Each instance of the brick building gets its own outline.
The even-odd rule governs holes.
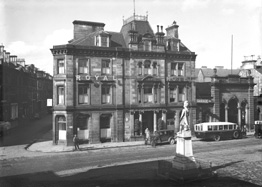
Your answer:
[[[157,32],[153,31],[148,21],[148,17],[134,15],[124,21],[120,32],[104,31],[104,23],[85,21],[74,21],[74,38],[64,45],[54,46],[51,50],[54,58],[53,101],[53,143],[71,145],[73,136],[76,132],[82,140],[87,140],[91,143],[110,141],[114,142],[123,141],[133,141],[142,138],[146,127],[152,132],[158,129],[162,123],[162,128],[179,130],[179,115],[183,107],[183,101],[188,100],[190,111],[190,125],[195,124],[196,112],[195,87],[193,81],[196,55],[187,48],[178,37],[178,25],[174,22],[166,28],[166,35],[163,30],[163,26],[157,26]]]
[[[43,114],[47,112],[46,107],[46,101],[48,98],[52,98],[52,76],[44,72],[37,69],[33,64],[27,66],[24,59],[20,59],[15,55],[10,55],[10,53],[5,50],[3,44],[0,47],[0,74],[2,75],[1,79],[0,90],[1,97],[0,108],[0,121],[10,121],[13,126],[19,125],[21,123],[25,120],[29,120],[33,118],[37,114]],[[43,91],[38,88],[39,83],[43,86],[45,94],[42,94]],[[39,77],[39,72],[41,72],[42,78]],[[40,108],[37,103],[42,103]]]

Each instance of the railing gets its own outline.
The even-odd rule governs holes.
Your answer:
[[[134,15],[130,17],[125,20],[123,20],[123,23],[124,25],[134,20],[143,21],[147,21],[148,17],[146,16],[136,15]]]

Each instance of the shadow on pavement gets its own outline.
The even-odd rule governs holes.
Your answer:
[[[129,164],[125,165],[91,169],[84,169],[80,172],[81,168],[74,169],[65,171],[61,173],[57,172],[50,171],[35,173],[20,175],[4,177],[0,178],[0,186],[17,187],[33,186],[34,187],[70,187],[74,186],[79,187],[148,187],[163,187],[161,186],[170,187],[178,186],[189,187],[205,187],[228,187],[226,186],[235,187],[258,187],[259,185],[254,184],[229,177],[218,177],[200,181],[196,181],[188,183],[183,184],[168,180],[164,179],[158,177],[156,172],[158,163],[157,161],[152,161],[148,162],[133,164]]]

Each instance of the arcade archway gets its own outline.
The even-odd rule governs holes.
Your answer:
[[[235,98],[230,99],[228,103],[228,121],[234,123],[238,123],[238,102],[237,98],[233,97]]]

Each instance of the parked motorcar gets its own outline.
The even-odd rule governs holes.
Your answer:
[[[174,130],[158,130],[154,132],[151,137],[151,144],[154,148],[157,144],[164,143],[170,143],[172,145],[176,143],[176,138],[177,138],[176,134]]]
[[[262,121],[255,121],[255,131],[254,136],[257,138],[262,138]]]
[[[0,121],[0,137],[4,136],[4,134],[9,133],[9,132],[11,128],[11,123],[7,121]]]

